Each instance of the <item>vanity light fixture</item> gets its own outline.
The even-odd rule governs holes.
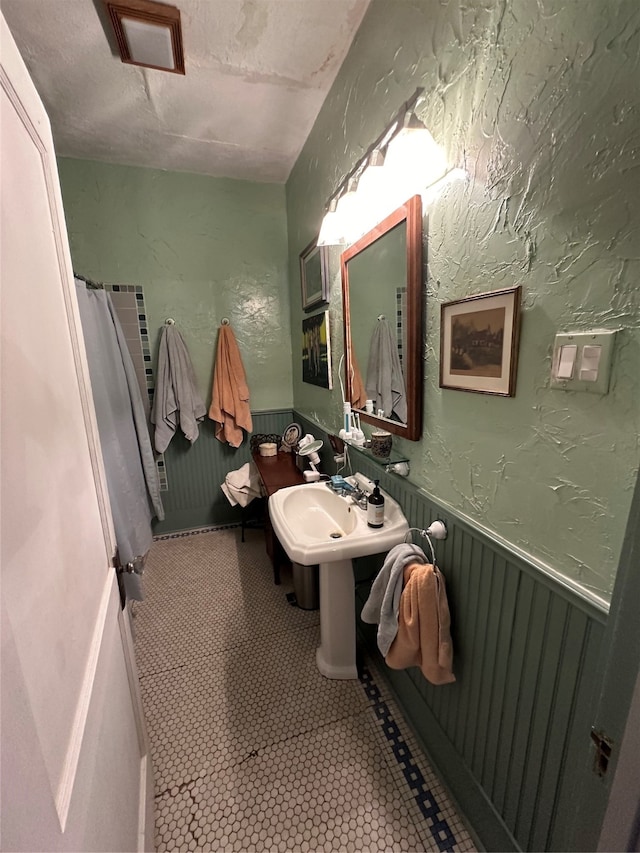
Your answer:
[[[122,62],[184,75],[185,71],[180,12],[176,7],[149,0],[104,0],[113,26]]]
[[[415,114],[415,106],[425,90],[419,87],[410,100],[404,103],[390,124],[359,160],[338,186],[332,197],[320,230],[318,245],[342,245],[346,242],[352,243],[365,233],[386,215],[412,195],[424,192],[426,187],[447,175],[447,165],[444,153],[423,123]]]

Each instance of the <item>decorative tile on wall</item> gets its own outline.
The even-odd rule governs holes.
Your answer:
[[[406,351],[406,332],[407,324],[405,320],[407,308],[407,287],[398,287],[396,290],[396,336],[399,359],[402,366],[404,354]]]

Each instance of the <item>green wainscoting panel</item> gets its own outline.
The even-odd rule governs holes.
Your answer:
[[[570,850],[572,819],[590,745],[590,725],[598,661],[607,616],[605,608],[569,586],[473,524],[467,518],[429,496],[408,481],[388,473],[372,459],[355,450],[351,452],[352,468],[381,481],[381,486],[400,503],[411,525],[424,530],[436,517],[446,521],[448,538],[435,544],[438,563],[445,576],[452,621],[456,683],[437,687],[428,683],[416,667],[400,672],[386,668],[389,682],[427,752],[482,845],[488,850]],[[370,577],[381,563],[377,561],[357,561],[356,578]],[[375,631],[358,620],[362,639],[376,654]],[[325,440],[324,430],[298,413],[295,418],[309,431]],[[357,583],[358,613],[367,597],[370,584]],[[428,552],[428,544],[417,534],[413,540]]]
[[[227,473],[240,467],[250,460],[249,441],[245,440],[239,448],[235,449],[215,438],[214,423],[206,418],[201,424],[199,437],[192,446],[179,432],[174,436],[165,454],[165,461],[169,490],[161,494],[165,509],[165,521],[155,523],[154,533],[159,534],[219,524],[236,523],[240,521],[240,508],[231,506],[220,487]],[[281,433],[292,420],[292,410],[252,411],[253,433]]]

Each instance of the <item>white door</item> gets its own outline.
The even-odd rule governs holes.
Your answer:
[[[76,300],[53,146],[48,120],[5,22],[0,15],[1,207],[0,325],[1,339],[1,753],[1,846],[4,851],[128,851],[151,848],[152,818],[152,780],[127,615],[121,611],[112,560],[114,540]]]

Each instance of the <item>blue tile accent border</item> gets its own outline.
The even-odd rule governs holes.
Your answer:
[[[410,749],[404,738],[369,669],[363,665],[359,678],[369,701],[381,725],[381,729],[390,745],[396,760],[402,771],[406,783],[413,793],[415,800],[437,846],[440,851],[454,851],[457,841],[434,796],[429,789],[422,773],[414,760]]]
[[[241,524],[236,523],[212,526],[211,526],[174,533],[158,535],[153,537],[153,541],[161,541],[187,537],[215,531],[241,527]]]

